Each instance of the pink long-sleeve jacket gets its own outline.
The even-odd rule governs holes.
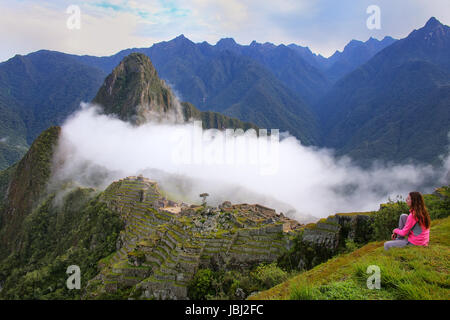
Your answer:
[[[403,228],[403,229],[396,228],[393,232],[401,236],[408,236],[408,241],[414,245],[418,245],[427,246],[429,241],[429,229],[426,229],[424,225],[420,225],[421,229],[421,233],[419,229],[420,234],[416,235],[414,233],[412,230],[418,220],[414,217],[413,210],[411,209],[404,227]]]

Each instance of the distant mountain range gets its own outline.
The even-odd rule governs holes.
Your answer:
[[[262,128],[278,128],[282,131],[288,131],[307,145],[334,147],[339,155],[350,155],[361,164],[368,164],[373,158],[399,163],[411,160],[438,164],[440,154],[446,151],[449,118],[448,83],[450,78],[448,72],[448,28],[432,17],[424,27],[411,33],[407,38],[400,40],[387,37],[380,41],[372,38],[365,42],[352,40],[342,52],[338,51],[329,58],[314,54],[308,48],[293,44],[287,46],[253,42],[249,45],[240,45],[230,38],[221,39],[215,46],[206,42],[194,43],[182,35],[172,40],[158,43],[148,48],[127,49],[108,57],[79,56],[43,50],[24,56],[17,56],[0,64],[0,108],[2,115],[0,122],[0,168],[5,168],[18,160],[41,131],[52,125],[58,125],[84,101],[92,100],[105,78],[125,57],[134,52],[141,53],[149,57],[158,74],[189,107],[189,111],[206,118],[200,112],[209,111],[209,119],[225,116],[242,120]]]
[[[398,41],[382,50],[366,63],[338,81],[325,97],[315,105],[321,122],[322,140],[320,144],[337,149],[340,155],[346,154],[367,163],[376,158],[394,162],[405,162],[409,159],[435,164],[439,162],[438,155],[446,153],[450,128],[450,29],[432,17],[423,28],[413,31],[404,39]]]

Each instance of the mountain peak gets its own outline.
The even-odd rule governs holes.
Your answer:
[[[222,38],[217,42],[215,46],[220,49],[232,49],[238,46],[238,45],[233,38]]]
[[[132,73],[148,73],[152,76],[158,77],[156,70],[150,60],[149,57],[142,53],[134,52],[124,58],[121,63],[125,69],[128,69],[127,72]]]
[[[344,48],[344,50],[347,49],[358,47],[364,44],[365,43],[359,40],[352,39]],[[368,42],[370,40],[369,38]]]
[[[155,116],[162,115],[169,111],[176,111],[176,107],[173,95],[169,87],[159,78],[156,70],[147,56],[141,53],[132,53],[124,58],[118,66],[108,75],[93,101],[93,103],[99,104],[103,107],[106,114],[114,114],[124,121],[129,121],[136,124],[140,124],[148,121],[151,115],[152,120]]]
[[[435,17],[431,17],[427,22],[424,27],[417,30],[412,31],[406,39],[410,41],[421,41],[423,45],[429,46],[430,50],[436,50],[436,46],[445,47],[449,45],[450,39],[450,27],[441,23]]]
[[[441,22],[434,17],[431,17],[427,22],[424,27],[428,29],[433,29],[441,25],[442,25]]]
[[[276,45],[270,42],[265,42],[264,44],[263,42],[263,47],[268,47],[272,48],[276,47]],[[283,46],[286,47],[284,46],[286,45],[282,44],[279,46]]]
[[[236,43],[234,39],[232,38],[223,38],[219,40],[216,44],[217,45],[223,45],[227,44],[225,45],[231,45],[229,44],[235,45]]]
[[[170,42],[186,44],[194,44],[193,42],[184,36],[184,34],[180,34],[180,35],[170,41]]]

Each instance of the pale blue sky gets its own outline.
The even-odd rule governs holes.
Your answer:
[[[309,46],[312,51],[329,57],[335,50],[341,50],[352,39],[366,41],[370,36],[380,39],[387,35],[397,38],[405,37],[414,29],[422,27],[430,17],[434,16],[444,24],[450,25],[450,0],[281,0],[273,1],[251,0],[183,0],[160,1],[156,0],[89,0],[85,1],[71,0],[48,1],[42,0],[0,0],[0,11],[2,15],[0,22],[0,62],[18,54],[24,54],[41,49],[49,49],[78,54],[111,55],[123,49],[133,47],[148,47],[157,42],[169,40],[181,34],[195,42],[207,41],[213,45],[222,37],[231,37],[241,44],[248,44],[252,41],[290,44],[294,43],[304,46]],[[368,5],[379,5],[381,12],[381,29],[369,30],[366,26],[366,21],[369,16],[366,12]],[[71,5],[78,5],[81,11],[81,29],[69,30],[66,24],[69,15],[65,10]]]

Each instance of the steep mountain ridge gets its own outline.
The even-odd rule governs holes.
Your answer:
[[[215,50],[223,51],[228,50],[251,58],[267,68],[279,79],[294,93],[298,95],[301,99],[308,103],[316,101],[317,97],[322,95],[331,85],[319,69],[304,60],[302,56],[295,50],[288,46],[282,45],[275,46],[269,43],[261,44],[254,41],[249,46],[242,46],[237,44],[233,41],[228,40],[225,45],[221,39],[214,47]]]
[[[5,193],[1,195],[3,204],[0,214],[0,241],[2,245],[0,249],[0,259],[15,251],[20,249],[23,235],[23,224],[26,218],[39,203],[46,192],[47,184],[51,175],[53,154],[61,131],[61,127],[50,127],[37,138],[23,158],[13,167],[9,169],[7,176],[2,179],[2,189]]]
[[[407,38],[397,41],[377,54],[365,64],[336,83],[333,88],[316,106],[322,129],[322,145],[338,149],[338,155],[346,154],[366,165],[376,158],[399,163],[410,161],[440,164],[439,156],[446,151],[448,128],[450,121],[450,102],[449,87],[450,83],[449,62],[450,38],[449,27],[438,23],[433,17],[424,27],[411,33]]]
[[[89,101],[94,97],[105,76],[104,72],[98,68],[84,64],[66,54],[52,51],[42,50],[23,56],[17,55],[7,61],[0,63],[0,109],[2,116],[0,122],[0,169],[4,169],[21,159],[31,144],[41,132],[53,125],[60,125],[64,119],[76,109],[82,101]]]
[[[386,36],[381,41],[371,37],[365,42],[354,40],[351,41],[347,44],[342,52],[336,51],[332,56],[327,59],[327,64],[328,66],[325,71],[326,76],[333,82],[335,82],[344,76],[370,60],[375,54],[397,41],[391,37]]]
[[[92,102],[102,106],[106,114],[114,114],[124,121],[139,124],[146,122],[154,118],[158,115],[166,115],[170,113],[174,116],[176,120],[181,117],[181,111],[176,103],[171,91],[159,77],[149,58],[142,54],[136,53],[132,53],[123,60],[112,72],[105,80]]]

